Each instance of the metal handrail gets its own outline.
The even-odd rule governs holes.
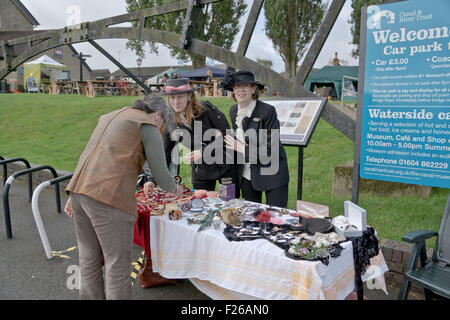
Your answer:
[[[31,166],[30,164],[26,159],[22,158],[17,158],[5,159],[2,157],[0,157],[1,159],[0,164],[2,164],[3,168],[3,178],[4,182],[3,185],[5,185],[7,180],[7,165],[8,163],[17,162],[23,162],[28,169],[32,167]],[[28,177],[29,201],[31,201],[32,197],[32,174],[30,173]]]
[[[39,197],[41,190],[48,186],[59,183],[59,182],[70,179],[74,175],[72,174],[63,176],[41,183],[35,190],[33,194],[32,201],[32,209],[34,217],[44,249],[47,257],[49,259],[53,258],[53,256],[50,244],[47,235],[40,213],[38,202]]]
[[[55,169],[48,165],[44,165],[33,168],[27,169],[20,171],[16,172],[9,177],[6,182],[3,192],[3,204],[5,216],[5,224],[7,236],[8,238],[12,238],[12,232],[10,216],[9,199],[9,192],[10,186],[16,177],[26,174],[31,174],[33,172],[46,169],[50,170],[55,178],[58,177]],[[60,214],[61,210],[60,197],[59,188],[59,184],[58,181],[55,185],[56,199],[57,210]]]

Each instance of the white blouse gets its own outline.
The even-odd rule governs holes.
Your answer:
[[[246,117],[250,118],[253,111],[256,105],[256,100],[253,100],[250,104],[243,108],[238,104],[238,109],[236,119],[236,123],[237,127],[236,132],[236,139],[245,145],[245,141],[244,132],[242,126],[242,120]],[[251,177],[250,163],[245,163],[244,166],[243,173],[243,177],[250,181]],[[244,150],[244,160],[245,158],[245,148]]]

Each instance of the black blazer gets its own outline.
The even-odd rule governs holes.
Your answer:
[[[246,157],[245,162],[250,163],[251,177],[251,182],[254,189],[260,191],[265,191],[274,189],[288,184],[289,180],[289,173],[286,153],[281,143],[279,136],[273,138],[278,138],[278,150],[271,150],[271,139],[272,141],[271,129],[277,129],[279,134],[280,125],[275,108],[271,105],[257,99],[256,105],[252,113],[250,118],[245,117],[242,122],[244,132],[250,129],[254,129],[256,133],[257,141],[252,140],[246,135],[245,153]],[[278,151],[278,170],[274,173],[269,175],[264,174],[264,170],[271,168],[272,162],[267,163],[267,159],[260,157],[260,151],[271,159],[272,152]],[[237,115],[238,105],[236,104],[230,108],[230,114],[233,130],[237,129],[236,119]],[[267,129],[267,140],[263,139],[260,144],[259,129]],[[241,181],[244,164],[238,164],[239,176],[240,181]],[[261,149],[261,147],[267,147],[267,152]]]

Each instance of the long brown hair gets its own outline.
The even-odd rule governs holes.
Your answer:
[[[184,115],[188,124],[191,125],[192,120],[197,118],[200,117],[204,110],[202,103],[198,100],[194,92],[190,92],[190,98],[184,111]],[[175,113],[175,120],[178,124],[183,125],[184,125],[184,123],[181,118],[180,114]],[[170,106],[170,101],[169,104]]]

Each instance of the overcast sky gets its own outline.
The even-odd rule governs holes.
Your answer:
[[[93,21],[126,13],[126,0],[21,0],[26,7],[30,11],[40,24],[37,29],[57,29],[77,23],[78,16],[81,22]],[[334,57],[334,53],[338,51],[338,58],[348,61],[348,65],[358,65],[358,60],[351,57],[350,53],[354,46],[350,45],[351,40],[350,25],[346,22],[350,19],[351,7],[351,1],[347,0],[314,66],[316,68],[320,68],[327,64]],[[247,52],[247,57],[254,60],[258,58],[272,60],[274,69],[278,72],[283,72],[285,68],[282,59],[273,48],[271,40],[265,36],[264,27],[264,9],[260,16]],[[136,67],[137,56],[125,46],[127,41],[122,39],[97,40],[97,42],[126,67]],[[118,69],[115,65],[88,43],[81,43],[73,45],[80,53],[93,55],[86,60],[92,69],[100,69],[107,68],[112,72]],[[178,65],[182,63],[170,56],[168,49],[161,45],[159,55],[153,54],[147,54],[141,67],[167,65]],[[253,0],[245,0],[248,4],[247,12],[240,22],[241,32],[244,27]],[[237,50],[237,47],[242,33],[238,33],[232,50]],[[221,63],[215,61],[212,63]]]

